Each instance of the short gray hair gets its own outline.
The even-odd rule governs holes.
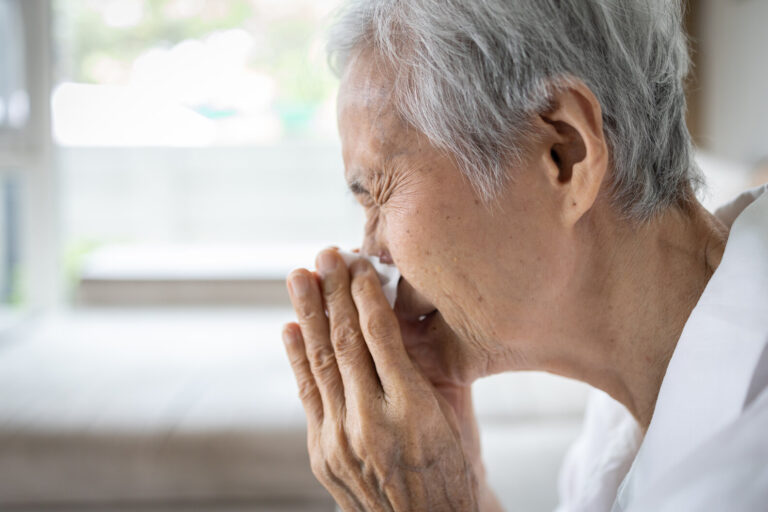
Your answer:
[[[604,129],[611,157],[611,190],[613,204],[626,219],[646,220],[672,204],[687,204],[704,180],[694,160],[690,136],[685,121],[686,105],[683,82],[689,67],[687,41],[681,25],[682,9],[677,0],[348,0],[341,8],[329,34],[328,53],[332,69],[341,76],[351,57],[362,51],[372,51],[392,65],[395,107],[404,120],[428,137],[435,146],[449,152],[478,194],[487,202],[494,200],[507,181],[510,162],[522,161],[521,139],[531,134],[531,116],[550,107],[553,92],[575,77],[587,85],[601,103]]]

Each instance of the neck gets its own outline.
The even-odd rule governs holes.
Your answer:
[[[584,381],[604,391],[626,406],[645,432],[650,423],[661,384],[671,357],[686,322],[721,259],[727,237],[726,227],[697,202],[689,210],[671,209],[643,226],[616,225],[615,219],[601,218],[596,213],[584,222],[578,237],[584,241],[578,250],[576,279],[563,309],[562,321],[553,326],[555,339],[569,340],[566,350],[554,343],[546,346],[559,346],[558,352],[543,356],[544,370]]]

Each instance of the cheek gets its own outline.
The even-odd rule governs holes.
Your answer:
[[[418,207],[401,215],[387,217],[386,233],[387,243],[390,253],[406,279],[414,283],[423,275],[426,268],[428,268],[434,245],[432,237],[433,232],[421,217]]]
[[[405,279],[437,305],[437,301],[444,301],[446,295],[455,295],[463,291],[464,283],[467,273],[467,258],[473,251],[465,250],[475,242],[469,237],[461,218],[456,216],[449,207],[438,207],[419,207],[410,209],[404,214],[389,218],[387,222],[387,238],[390,251]]]
[[[434,264],[433,260],[435,243],[431,227],[423,217],[420,208],[413,208],[394,215],[388,215],[386,225],[386,240],[389,251],[404,278],[413,286],[423,292],[428,284],[426,279],[430,269]]]
[[[446,324],[465,342],[476,345],[482,340],[492,337],[493,327],[485,311],[492,298],[482,287],[486,280],[482,255],[471,249],[476,241],[471,230],[463,230],[462,220],[449,213],[444,213],[441,217],[431,212],[415,212],[389,224],[391,231],[389,246],[403,276],[419,295],[439,310]]]

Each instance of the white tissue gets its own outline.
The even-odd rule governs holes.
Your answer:
[[[384,294],[393,310],[396,299],[397,291],[397,287],[400,277],[400,273],[396,266],[392,264],[387,264],[381,263],[378,257],[374,256],[368,256],[347,251],[339,250],[338,252],[342,257],[348,266],[357,259],[362,258],[366,259],[372,264],[376,271],[380,280]]]

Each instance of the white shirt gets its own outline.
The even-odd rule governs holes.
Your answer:
[[[625,408],[602,391],[594,390],[587,407],[582,433],[567,454],[560,472],[558,512],[739,511],[768,511],[768,184],[746,192],[716,211],[715,215],[731,228],[722,259],[685,325],[662,382],[651,422],[644,439],[638,424]]]

